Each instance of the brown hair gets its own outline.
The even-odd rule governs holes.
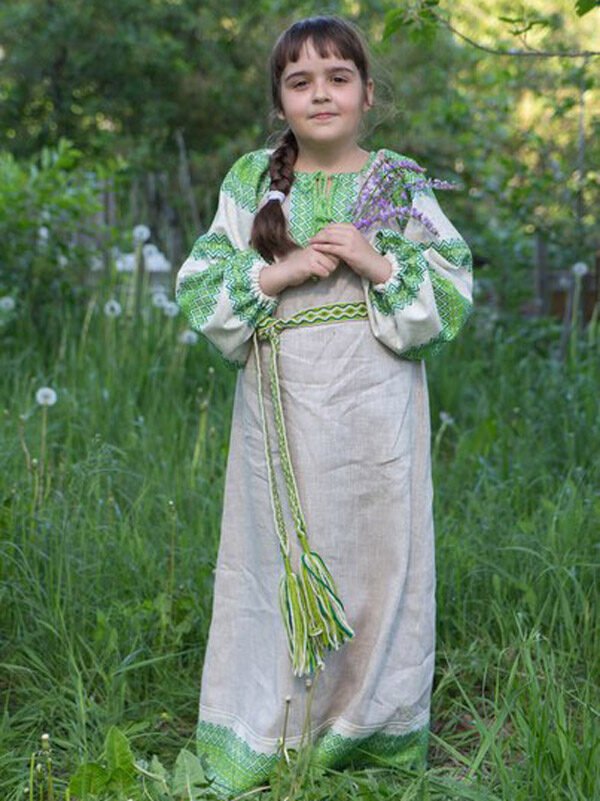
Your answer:
[[[301,20],[293,24],[280,35],[272,51],[269,63],[271,82],[271,91],[273,107],[278,113],[283,111],[281,100],[281,76],[288,63],[297,61],[303,47],[309,40],[321,57],[325,58],[333,53],[342,59],[351,60],[356,64],[364,87],[370,78],[370,71],[367,49],[358,30],[351,23],[334,16],[316,16]],[[267,261],[272,261],[275,256],[282,257],[299,246],[290,236],[280,201],[269,201],[255,214],[250,243]],[[270,158],[269,164],[265,172],[270,174],[270,190],[277,190],[288,195],[294,180],[294,167],[298,154],[298,143],[292,130],[288,127],[282,133]]]

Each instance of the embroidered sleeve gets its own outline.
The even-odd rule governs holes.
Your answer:
[[[420,221],[411,216],[403,232],[392,227],[379,229],[374,236],[373,246],[390,261],[392,272],[385,282],[379,284],[363,281],[373,334],[381,341],[404,358],[421,359],[440,350],[443,344],[455,338],[470,314],[472,307],[472,259],[470,250],[465,241],[443,212],[432,190],[428,189],[411,192],[412,208],[421,213],[436,227],[435,235]]]
[[[278,303],[278,297],[266,295],[260,288],[259,273],[266,265],[260,254],[248,245],[253,218],[258,203],[260,175],[267,163],[263,150],[245,155],[235,163],[225,178],[221,187],[216,215],[208,231],[197,238],[188,257],[178,272],[176,282],[176,300],[193,329],[203,334],[219,350],[226,360],[237,366],[244,365],[249,352],[251,336],[260,320],[272,314]]]

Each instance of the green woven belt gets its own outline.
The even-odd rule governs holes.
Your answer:
[[[257,370],[258,392],[273,517],[285,568],[279,587],[279,604],[284,623],[293,672],[297,676],[313,673],[317,667],[323,667],[323,654],[325,650],[336,649],[355,635],[349,624],[333,578],[323,560],[317,552],[310,550],[305,520],[300,501],[289,450],[283,412],[277,364],[281,333],[284,329],[369,318],[366,303],[360,301],[334,303],[303,310],[288,318],[266,318],[257,326],[253,339]],[[263,379],[258,340],[267,340],[271,347],[269,373],[274,422],[278,440],[281,466],[295,531],[302,549],[298,573],[291,566],[289,540],[273,463],[263,395]]]

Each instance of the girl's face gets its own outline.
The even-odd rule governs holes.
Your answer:
[[[295,135],[300,148],[304,146],[312,147],[349,146],[357,141],[362,114],[373,104],[373,83],[370,79],[365,87],[355,63],[332,54],[324,58],[314,48],[309,39],[304,46],[297,61],[287,63],[281,77],[280,90],[281,110],[278,114],[279,118],[285,120]]]

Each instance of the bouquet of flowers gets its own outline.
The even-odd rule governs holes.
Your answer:
[[[355,227],[365,234],[376,226],[381,226],[393,219],[400,221],[413,217],[423,224],[435,237],[439,233],[427,216],[413,207],[410,200],[409,191],[413,193],[427,189],[458,189],[457,185],[446,181],[423,177],[425,169],[411,160],[402,159],[394,160],[388,157],[376,160],[361,188],[358,196],[351,209]],[[407,172],[410,177],[410,183],[406,182]]]

